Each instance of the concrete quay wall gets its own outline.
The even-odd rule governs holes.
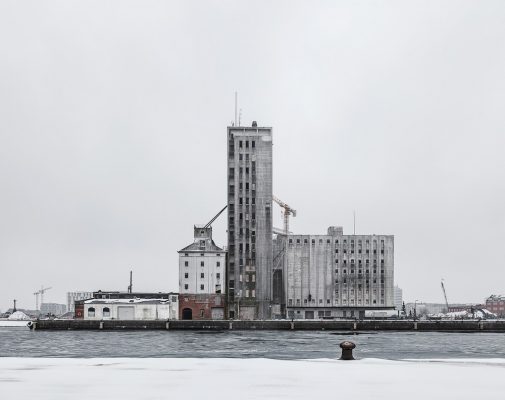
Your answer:
[[[297,330],[364,331],[427,331],[450,332],[505,332],[505,320],[491,321],[464,320],[460,321],[410,321],[402,320],[398,321],[392,320],[321,320],[317,321],[297,320],[292,321],[286,320],[258,320],[254,321],[244,320],[175,320],[171,321],[111,320],[96,321],[86,320],[41,320],[32,322],[30,328],[34,330]]]

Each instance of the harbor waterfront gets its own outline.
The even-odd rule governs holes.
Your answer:
[[[27,329],[6,329],[0,329],[0,357],[27,357],[90,358],[115,357],[142,358],[264,358],[296,360],[325,358],[336,359],[340,357],[341,351],[339,345],[342,341],[349,340],[355,343],[354,356],[359,360],[374,358],[398,360],[409,359],[458,358],[462,359],[475,358],[483,359],[500,358],[505,359],[505,337],[503,333],[484,332],[462,333],[395,331],[384,332],[316,331],[237,331],[179,331],[122,330],[114,331],[31,331]]]
[[[38,320],[28,324],[31,330],[155,330],[260,330],[318,330],[351,331],[402,331],[481,332],[505,332],[505,320],[464,320],[422,321],[400,320],[320,320],[316,321],[301,320],[186,320],[57,320]]]

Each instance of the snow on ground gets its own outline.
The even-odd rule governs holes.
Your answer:
[[[236,400],[257,399],[368,399],[407,400],[464,399],[505,399],[505,359],[412,360],[398,361],[371,359],[352,361],[342,361],[330,359],[304,360],[242,359],[135,358],[117,359],[0,358],[0,396],[1,400],[22,399],[57,400],[64,399],[115,399],[126,400],[183,398],[188,399],[232,399]]]

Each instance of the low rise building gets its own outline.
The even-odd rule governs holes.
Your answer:
[[[503,318],[505,317],[505,296],[497,295],[491,295],[490,297],[486,299],[486,301],[485,308],[491,312],[497,315],[498,317]]]
[[[187,320],[221,320],[225,318],[226,312],[225,301],[226,303],[226,298],[224,294],[179,294],[179,313],[180,319]]]
[[[66,313],[66,305],[64,304],[52,303],[42,303],[40,307],[40,314],[43,315],[50,315],[59,316]]]
[[[82,318],[86,320],[101,320],[106,319],[129,320],[175,320],[179,318],[178,294],[174,293],[166,293],[150,294],[146,297],[140,296],[136,293],[124,293],[112,292],[110,297],[108,293],[100,292],[100,298],[96,298],[85,300],[76,301],[76,317],[82,303]]]

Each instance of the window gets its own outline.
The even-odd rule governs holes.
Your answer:
[[[252,141],[251,144],[252,148],[255,148],[255,141]]]
[[[220,267],[220,263],[219,260],[216,264],[217,267]]]
[[[185,273],[185,276],[184,276],[187,280],[189,277],[189,273]]]
[[[200,264],[202,268],[204,265],[204,261],[201,261],[201,264]]]
[[[110,308],[106,307],[104,308],[103,309],[103,317],[110,317]]]
[[[200,317],[203,318],[204,316],[204,309],[200,309]]]
[[[204,273],[201,273],[201,278],[204,278]]]
[[[200,286],[200,290],[204,290],[204,286],[202,283]]]
[[[239,144],[239,148],[240,148],[244,147],[242,145],[243,143],[240,139]]]
[[[187,261],[185,261],[185,266],[188,267],[189,266],[189,262]]]
[[[95,308],[91,307],[88,310],[88,317],[95,317]]]
[[[218,279],[219,281],[220,277],[220,273],[216,273],[216,279]]]

